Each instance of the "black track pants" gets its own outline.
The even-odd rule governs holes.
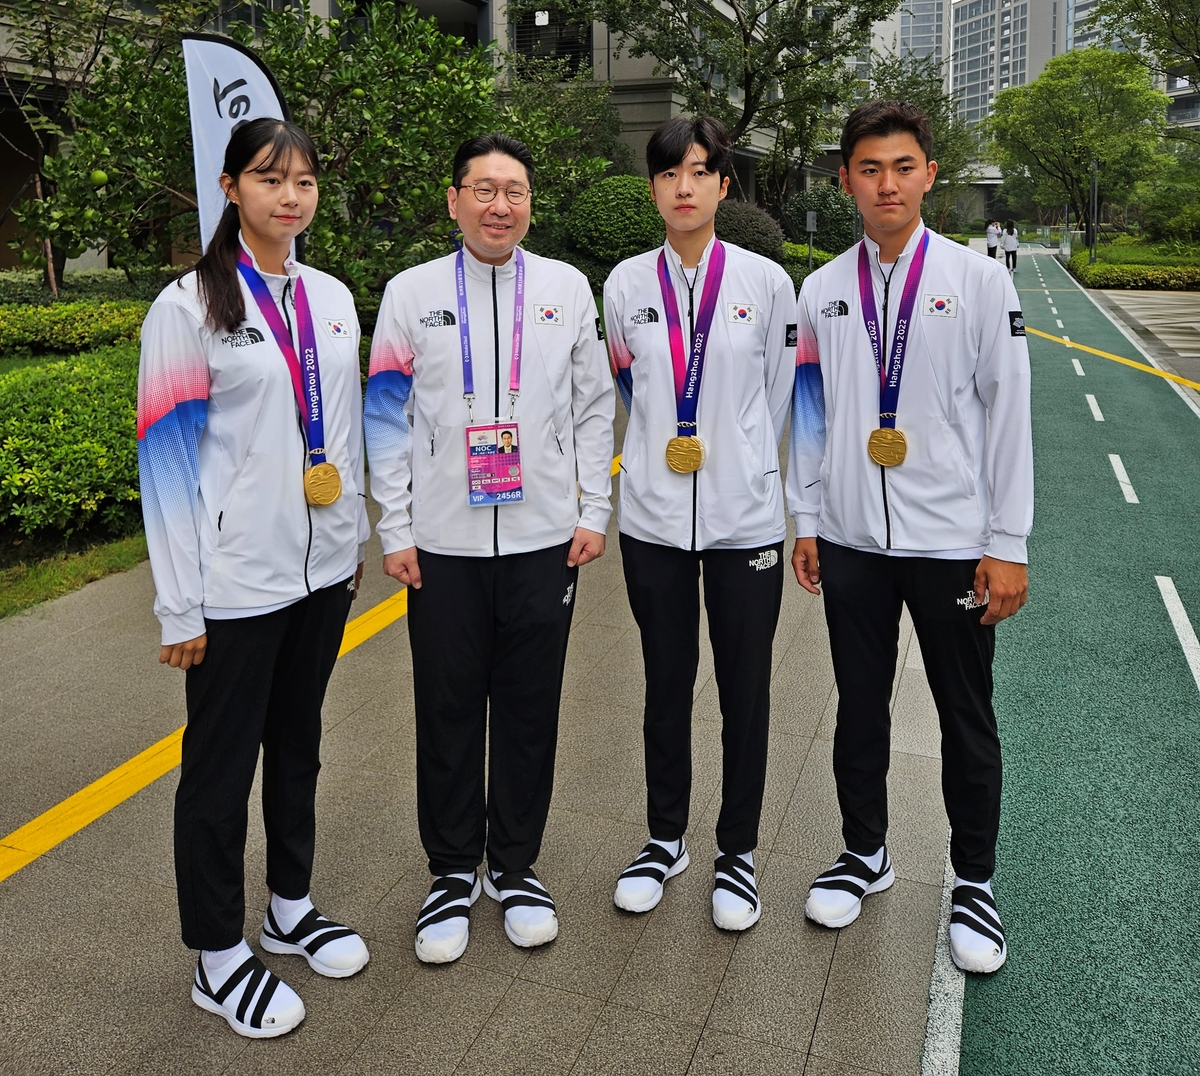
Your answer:
[[[502,872],[529,868],[538,857],[552,793],[561,689],[578,572],[565,564],[570,543],[532,552],[493,557],[450,556],[418,551],[423,587],[409,590],[408,615],[414,674],[419,829],[432,874],[473,872],[486,853],[490,868]],[[485,747],[488,773],[485,795]]]
[[[267,887],[285,899],[300,899],[309,892],[315,837],[315,792],[320,765],[321,707],[341,642],[352,593],[352,581],[341,581],[274,613],[232,620],[206,620],[207,646],[204,661],[186,671],[187,724],[182,743],[182,765],[175,805],[175,862],[183,942],[192,949],[221,950],[237,944],[244,935],[244,861],[249,798],[261,746],[263,755],[262,807],[267,840]]]
[[[890,762],[890,703],[898,652],[898,631],[902,604],[909,606],[930,687],[937,708],[942,737],[942,783],[945,806],[952,830],[951,859],[957,874],[968,881],[986,882],[994,872],[1001,794],[1001,750],[992,701],[995,628],[980,624],[984,609],[971,605],[977,561],[898,557],[857,551],[818,539],[826,617],[839,696],[833,760],[846,847],[857,854],[872,855],[885,841],[888,825],[886,780]]]
[[[621,533],[620,542],[629,601],[640,630],[646,679],[644,730],[648,822],[651,838],[667,841],[681,839],[687,828],[692,776],[691,731],[693,696],[699,656],[699,579],[703,565],[704,594],[722,717],[723,772],[722,803],[715,836],[724,853],[740,854],[756,848],[765,780],[769,722],[772,646],[781,604],[783,577],[782,543],[753,549],[690,551],[649,543]]]

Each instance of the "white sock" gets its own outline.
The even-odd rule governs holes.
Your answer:
[[[868,856],[863,856],[856,853],[851,853],[863,861],[872,871],[877,873],[882,866],[885,850],[884,846],[881,846],[875,854]]]
[[[309,893],[297,900],[286,900],[273,892],[270,903],[271,909],[280,928],[285,935],[295,929],[303,918],[314,906]]]
[[[714,888],[712,898],[714,908],[731,915],[744,913],[746,906],[745,900],[737,895],[727,890]],[[754,864],[752,851],[746,853],[738,854],[737,858],[744,862],[748,866],[753,868]],[[726,855],[719,848],[718,855]]]
[[[421,935],[427,945],[434,945],[462,934],[469,928],[469,906],[464,903],[462,907],[463,915],[443,920],[425,927],[421,931]],[[474,872],[463,873],[448,875],[466,882],[473,887],[476,882],[476,876]],[[431,896],[441,897],[440,893]]]
[[[967,885],[975,886],[987,892],[989,896],[994,897],[990,879],[984,883],[974,882],[970,882],[956,875],[954,882],[954,886]]]
[[[213,992],[218,991],[232,973],[253,953],[244,937],[233,947],[218,951],[201,951],[201,960],[206,977]]]
[[[651,838],[649,842],[658,845],[664,849],[674,859],[678,857],[680,853],[682,845],[682,838],[674,841],[665,841]]]

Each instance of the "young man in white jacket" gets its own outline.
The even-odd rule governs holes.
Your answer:
[[[772,645],[782,597],[785,523],[778,451],[791,391],[794,341],[794,286],[780,265],[714,237],[714,215],[729,186],[731,155],[727,133],[717,120],[678,118],[659,126],[646,147],[650,189],[667,226],[665,246],[627,260],[616,267],[604,287],[605,319],[617,381],[630,416],[622,454],[619,505],[620,544],[630,604],[641,633],[646,679],[644,726],[649,842],[620,878],[613,898],[619,908],[644,912],[660,903],[664,883],[690,863],[685,841],[691,786],[691,716],[699,653],[699,580],[701,571],[723,721],[723,802],[718,823],[712,919],[721,929],[746,930],[762,915],[753,866],[765,779]]]
[[[418,822],[434,883],[418,918],[415,945],[420,960],[438,963],[456,960],[468,945],[469,909],[481,891],[476,869],[487,852],[483,891],[503,904],[506,933],[519,947],[542,945],[558,935],[555,904],[534,872],[552,790],[560,695],[579,566],[603,555],[610,505],[614,399],[597,312],[586,278],[571,266],[523,252],[518,246],[529,227],[535,165],[525,145],[497,133],[470,140],[456,152],[447,209],[462,231],[462,251],[403,272],[388,284],[373,339],[365,415],[372,492],[384,510],[379,525],[386,573],[407,585],[416,710]]]
[[[910,609],[941,726],[944,799],[952,830],[951,857],[956,874],[950,930],[951,955],[959,968],[994,972],[1006,958],[1005,938],[991,889],[1002,789],[1000,745],[991,699],[995,623],[1017,612],[1027,597],[1026,538],[1032,526],[1033,490],[1029,364],[1019,297],[999,264],[925,229],[919,207],[937,175],[928,120],[914,105],[871,101],[851,113],[842,136],[842,182],[862,213],[867,238],[804,280],[798,304],[799,331],[787,491],[798,534],[792,562],[799,583],[815,595],[822,580],[839,699],[833,761],[847,851],[810,889],[805,914],[827,927],[845,927],[858,916],[863,896],[889,888],[895,876],[886,848],[890,712],[902,603]]]

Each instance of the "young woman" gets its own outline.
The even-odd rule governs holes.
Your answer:
[[[998,221],[991,220],[987,223],[986,234],[986,243],[988,256],[994,259],[998,248],[1001,229]]]
[[[1001,235],[1001,241],[1005,254],[1006,267],[1012,275],[1015,271],[1017,256],[1017,251],[1019,247],[1019,240],[1013,219],[1009,219],[1005,223],[1004,230]]]
[[[646,151],[650,190],[666,226],[666,244],[618,264],[605,284],[604,301],[612,362],[629,417],[622,460],[619,511],[620,544],[630,605],[641,633],[646,679],[644,730],[649,841],[616,883],[614,904],[630,912],[647,912],[661,901],[664,883],[690,863],[685,841],[691,785],[691,718],[699,649],[701,573],[722,716],[723,784],[712,897],[712,919],[719,928],[738,931],[751,927],[762,915],[753,864],[764,790],[769,720],[772,643],[781,606],[785,525],[778,448],[790,402],[795,350],[795,292],[788,274],[773,261],[715,238],[715,213],[728,188],[733,165],[729,137],[717,119],[671,119],[653,132]]]
[[[301,955],[316,972],[333,978],[353,975],[367,963],[369,953],[359,935],[319,915],[310,898],[322,701],[359,579],[366,535],[357,319],[350,292],[334,278],[292,260],[291,243],[312,221],[317,204],[318,154],[309,136],[293,124],[264,117],[234,130],[227,148],[221,182],[229,203],[205,254],[190,272],[159,294],[143,325],[138,407],[139,461],[143,508],[162,636],[161,662],[186,671],[187,724],[175,810],[175,859],[183,942],[199,952],[191,998],[246,1037],[274,1037],[295,1028],[306,1015],[302,1000],[253,954],[244,938],[244,857],[248,801],[261,746],[269,903],[259,942],[269,952]]]

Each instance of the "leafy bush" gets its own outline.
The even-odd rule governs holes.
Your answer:
[[[795,194],[785,203],[784,216],[789,231],[797,240],[806,237],[806,215],[808,211],[816,211],[818,227],[814,237],[814,245],[835,255],[854,245],[857,225],[857,209],[853,200],[834,185],[824,184]]]
[[[60,282],[58,301],[67,302],[90,299],[115,301],[128,300],[152,301],[158,294],[181,270],[177,266],[139,272],[131,281],[121,270],[84,270],[68,271]],[[0,304],[20,303],[34,305],[47,305],[56,301],[52,292],[43,285],[43,274],[41,270],[0,270]]]
[[[584,273],[593,292],[600,292],[606,280],[616,263],[608,260],[601,260],[578,248],[562,230],[539,227],[532,229],[522,245],[528,250],[545,257],[566,262]],[[656,241],[661,243],[661,237]]]
[[[795,244],[784,241],[783,246],[783,265],[791,277],[795,286],[798,290],[810,271],[808,267],[808,246],[804,244]],[[834,259],[837,255],[813,247],[812,256],[812,271]]]
[[[1183,206],[1180,212],[1169,221],[1169,231],[1171,235],[1180,240],[1193,240],[1200,239],[1200,206],[1193,204]]]
[[[66,360],[15,370],[0,377],[0,524],[29,536],[51,530],[66,534],[94,525],[115,534],[128,533],[140,526],[136,424],[138,346],[128,343]]]
[[[942,233],[943,237],[965,246],[969,246],[969,236],[955,233]]]
[[[1068,264],[1070,271],[1085,286],[1094,288],[1140,290],[1174,290],[1185,291],[1200,290],[1200,266],[1168,266],[1125,264],[1112,264],[1104,262],[1089,264],[1089,256],[1086,248],[1073,255]]]
[[[58,303],[48,306],[10,305],[0,306],[0,355],[17,351],[74,353],[125,340],[136,340],[149,306],[146,302],[107,302],[82,301]]]
[[[725,200],[718,204],[715,220],[716,234],[719,238],[777,262],[783,262],[783,233],[778,223],[765,211],[750,203]]]
[[[618,175],[603,178],[592,184],[575,199],[568,218],[568,233],[575,248],[599,262],[608,264],[610,268],[620,261],[662,244],[665,234],[664,224],[650,195],[647,180],[629,175]]]

